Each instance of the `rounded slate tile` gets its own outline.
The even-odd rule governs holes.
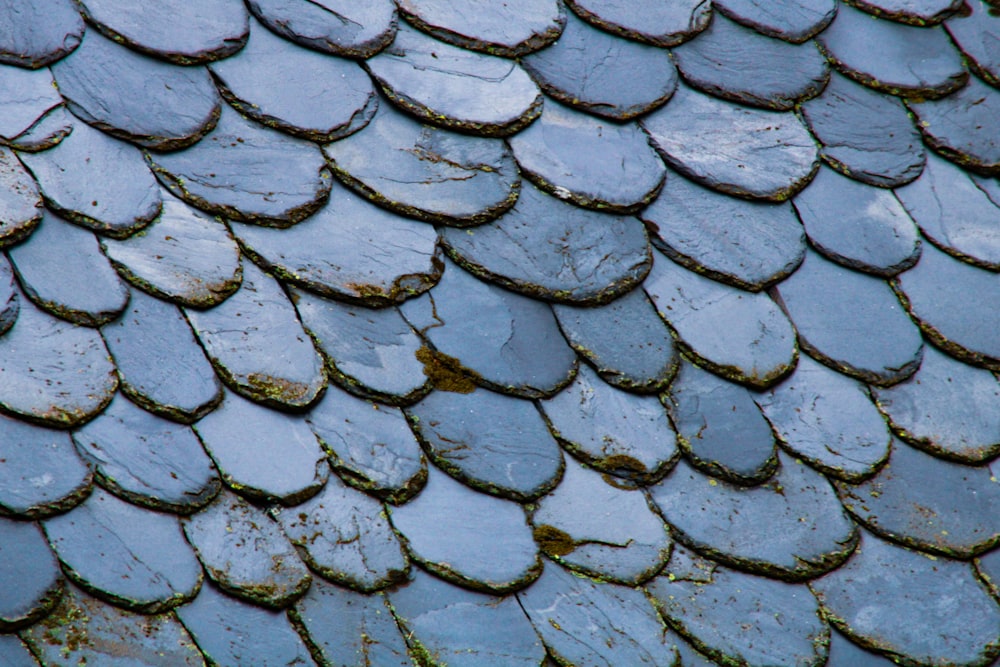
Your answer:
[[[85,17],[105,36],[131,48],[182,65],[190,65],[227,57],[240,50],[246,42],[248,30],[248,19],[245,7],[237,0],[211,0],[193,5],[181,0],[131,2],[126,0],[81,0],[80,4]]]
[[[478,280],[446,260],[446,269],[439,284],[429,292],[400,306],[403,316],[435,349],[424,348],[419,358],[425,365],[425,372],[439,388],[468,393],[473,390],[472,380],[490,389],[529,398],[553,395],[571,381],[576,371],[576,356],[560,334],[554,315],[548,305]],[[471,312],[477,313],[474,321],[466,315]]]
[[[1000,275],[959,261],[938,250],[932,244],[925,244],[920,262],[913,268],[899,275],[893,284],[898,296],[927,338],[950,354],[968,363],[984,366],[993,370],[1000,370],[1000,340],[996,333],[1000,328]]]
[[[490,282],[537,299],[584,304],[604,303],[634,288],[648,274],[651,257],[645,230],[638,219],[584,210],[561,201],[530,185],[525,185],[513,209],[492,222],[472,229],[443,228],[440,232],[442,241],[452,258],[468,271]]]
[[[368,593],[407,579],[409,562],[398,537],[393,531],[380,502],[361,492],[346,486],[338,477],[331,477],[325,488],[313,498],[279,513],[278,519],[288,538],[298,549],[301,556],[310,567],[324,577],[342,585]]]
[[[227,105],[223,105],[218,125],[196,145],[186,150],[172,153],[147,153],[147,158],[160,181],[181,199],[212,214],[243,222],[280,227],[286,227],[307,217],[320,208],[329,196],[331,177],[319,148],[313,143],[286,135],[246,120]]]
[[[994,8],[990,3],[981,1],[964,3],[959,11],[949,17],[944,24],[945,28],[963,54],[966,63],[973,72],[994,86],[1000,84],[1000,55],[993,46],[1000,37],[1000,22],[995,20]]]
[[[77,120],[68,112],[64,106],[60,105],[53,108],[37,120],[34,124],[19,135],[8,142],[11,147],[19,151],[30,152],[37,152],[47,150],[57,145],[70,134]]]
[[[300,410],[312,404],[325,388],[326,382],[322,360],[298,319],[294,308],[279,283],[249,262],[243,268],[243,280],[240,289],[226,301],[209,310],[185,309],[185,313],[220,378],[233,390],[255,401],[278,408]],[[254,322],[252,328],[242,324],[250,319]]]
[[[712,17],[712,6],[702,0],[683,0],[667,3],[663,3],[652,0],[568,0],[567,4],[577,15],[597,27],[632,40],[663,47],[675,46],[705,29]]]
[[[430,468],[426,486],[416,498],[399,507],[389,507],[390,518],[413,559],[438,576],[466,587],[485,592],[504,593],[524,587],[540,574],[542,565],[523,508],[516,503],[474,491],[434,468]],[[499,535],[504,536],[502,542],[495,539]]]
[[[0,415],[0,430],[3,434],[0,444],[0,459],[3,463],[0,469],[0,515],[12,515],[19,518],[39,518],[55,513],[66,511],[79,503],[91,492],[92,473],[77,453],[68,432],[40,427],[5,415]]]
[[[74,3],[69,0],[42,0],[26,4],[19,0],[3,0],[0,5],[0,62],[32,69],[38,69],[62,58],[78,47],[86,27]]]
[[[458,226],[476,225],[491,220],[511,207],[516,201],[520,185],[520,177],[511,152],[502,141],[482,137],[463,135],[422,124],[382,103],[371,123],[363,130],[347,138],[323,146],[336,175],[350,187],[385,208],[423,220]]]
[[[801,263],[805,250],[805,233],[790,204],[740,200],[703,187],[685,178],[671,174],[659,196],[639,216],[650,230],[653,244],[670,258],[693,271],[746,290],[758,291],[790,274]]]
[[[655,575],[669,558],[672,542],[662,519],[651,510],[642,490],[619,488],[596,472],[574,462],[570,462],[558,487],[538,501],[531,518],[535,538],[543,552],[558,563],[589,576],[630,586],[637,585]]]
[[[444,127],[464,130],[487,136],[504,136],[518,131],[533,121],[541,112],[542,98],[538,88],[524,70],[514,61],[470,51],[439,41],[403,24],[399,29],[393,42],[382,52],[366,61],[366,68],[394,103],[423,120]],[[469,11],[468,17],[486,18],[487,11]],[[413,0],[405,0],[401,5],[412,7]],[[519,0],[518,5],[527,5],[532,0]],[[504,11],[517,11],[509,5]],[[423,0],[443,4],[441,0]],[[513,27],[508,20],[504,28]]]
[[[863,524],[878,535],[920,550],[963,559],[979,555],[1000,543],[1000,487],[990,467],[974,467],[942,460],[896,440],[888,464],[873,478],[857,485],[836,483],[843,505]]]
[[[854,642],[884,654],[895,662],[941,666],[948,665],[988,665],[997,655],[1000,644],[1000,609],[977,577],[970,563],[932,557],[892,545],[866,533],[854,556],[845,565],[810,584],[823,609],[825,617]]]
[[[702,472],[734,484],[751,485],[762,483],[774,473],[778,464],[773,433],[745,387],[727,381],[684,360],[680,366],[677,377],[662,400],[678,433],[678,443],[688,462]]]
[[[63,590],[63,578],[57,561],[37,524],[0,518],[0,577],[5,582],[0,592],[0,631],[10,631],[28,625],[48,614],[61,597]],[[5,656],[5,648],[0,644],[0,657]]]
[[[678,454],[676,435],[657,397],[628,394],[602,382],[593,370],[584,366],[569,387],[539,405],[555,436],[568,451],[600,471],[645,484],[660,478],[676,461]]]
[[[161,194],[138,149],[78,122],[73,123],[73,131],[54,148],[36,153],[20,153],[19,157],[36,179],[48,206],[69,220],[116,238],[127,237],[151,222],[161,212]]]
[[[343,56],[359,58],[369,58],[393,41],[397,24],[395,4],[390,0],[374,0],[360,4],[352,0],[320,0],[304,3],[297,0],[247,0],[247,5],[256,18],[277,34],[299,44],[316,50]]]
[[[802,358],[791,376],[755,398],[782,443],[790,451],[830,477],[855,482],[873,475],[885,462],[889,455],[891,436],[884,420],[870,399],[865,386],[808,358]]]
[[[326,296],[371,307],[384,307],[425,291],[438,281],[441,271],[436,231],[429,225],[407,219],[374,206],[358,195],[339,185],[334,185],[330,201],[315,214],[293,227],[280,230],[233,222],[230,227],[250,256],[259,264],[286,282],[298,285]]]
[[[699,275],[682,267],[662,255],[657,255],[644,287],[660,314],[676,333],[679,347],[706,368],[731,380],[761,388],[771,385],[794,367],[798,354],[792,325],[778,307],[766,294],[745,292]]]
[[[73,438],[82,457],[93,469],[100,484],[129,502],[158,510],[185,514],[196,510],[209,503],[221,487],[217,474],[197,438],[189,427],[176,424],[155,416],[137,407],[123,397],[117,396],[101,416],[75,432]]]
[[[129,290],[122,282],[101,250],[98,240],[92,232],[66,222],[50,212],[45,212],[40,224],[26,241],[12,248],[8,252],[24,293],[35,304],[56,316],[76,324],[91,327],[101,326],[116,318],[126,307],[129,297]]]
[[[864,11],[879,17],[917,26],[925,26],[939,23],[950,16],[961,8],[964,0],[845,0],[850,4]]]
[[[912,101],[908,104],[918,120],[917,125],[929,146],[949,159],[971,170],[994,176],[1000,175],[1000,97],[1000,92],[974,76],[965,87],[941,100]]]
[[[938,456],[970,464],[982,463],[1000,454],[1000,385],[993,373],[961,363],[932,347],[927,347],[919,370],[910,380],[888,388],[874,388],[877,404],[899,436],[918,447]]]
[[[238,111],[260,123],[306,139],[323,142],[335,140],[359,130],[369,122],[379,103],[371,80],[357,63],[327,56],[294,44],[276,35],[257,22],[252,20],[249,41],[238,54],[209,65],[222,94]]]
[[[49,542],[61,561],[68,576],[91,593],[122,607],[143,613],[155,613],[172,608],[195,597],[202,582],[202,572],[197,560],[183,537],[177,518],[137,507],[119,499],[97,488],[86,501],[72,511],[46,520],[44,526]]]
[[[634,213],[649,203],[659,191],[664,181],[665,169],[659,157],[649,145],[647,137],[636,123],[617,124],[582,113],[549,100],[542,118],[508,140],[515,158],[526,176],[539,188],[577,205],[609,212]]]
[[[42,198],[37,184],[11,150],[0,146],[0,247],[7,247],[23,240],[30,234],[41,220],[43,212]]]
[[[541,51],[524,57],[521,63],[547,94],[564,103],[602,117],[620,121],[631,119],[663,104],[671,97],[677,85],[677,71],[666,49],[634,42],[596,29],[569,12],[564,32],[556,43]],[[635,77],[634,72],[645,72],[643,77]]]
[[[813,43],[795,45],[760,33],[717,14],[706,30],[690,41],[676,48],[672,52],[682,76],[692,86],[712,95],[743,104],[786,112],[803,100],[814,97],[825,87],[829,77],[829,69],[825,59]]]
[[[668,164],[690,178],[714,190],[744,198],[783,201],[796,193],[811,179],[818,165],[817,147],[807,130],[794,114],[753,109],[704,95],[685,86],[680,86],[669,104],[640,121]]]
[[[895,187],[909,182],[919,176],[924,165],[925,153],[918,131],[901,101],[895,97],[869,89],[841,75],[834,73],[823,93],[818,97],[803,102],[800,108],[803,117],[819,143],[821,157],[836,170],[864,183],[881,187]]]
[[[393,503],[404,502],[417,493],[426,480],[427,465],[419,445],[400,410],[356,398],[332,386],[305,418],[327,451],[334,469],[345,482],[369,494]]]
[[[304,564],[277,524],[262,511],[229,492],[223,492],[210,506],[183,520],[183,530],[209,577],[223,590],[235,596],[266,607],[277,608],[287,607],[300,597],[312,582],[312,578]]]
[[[754,487],[739,487],[704,476],[682,461],[669,476],[650,489],[651,497],[673,530],[674,538],[724,564],[767,576],[795,581],[814,577],[837,567],[849,557],[857,542],[857,528],[844,511],[832,487],[825,476],[779,453],[780,468],[769,481]],[[762,531],[766,531],[768,539],[761,539]]]
[[[159,150],[172,150],[190,146],[212,129],[218,119],[221,102],[206,69],[199,67],[179,67],[130,50],[101,35],[97,30],[86,32],[78,49],[69,57],[51,67],[60,92],[73,114],[86,122],[119,138]],[[152,27],[158,25],[144,16],[141,22]]]
[[[227,392],[225,400],[219,408],[199,421],[194,427],[208,453],[216,464],[225,483],[239,493],[261,502],[277,501],[291,506],[316,494],[325,484],[329,476],[329,467],[316,437],[301,417],[271,410]]]
[[[733,20],[764,34],[794,43],[802,43],[824,30],[836,14],[838,3],[834,0],[717,0],[712,3],[716,10]]]
[[[582,307],[554,304],[553,309],[563,334],[576,352],[594,367],[601,379],[614,386],[637,393],[653,393],[661,391],[670,383],[676,371],[678,358],[669,330],[642,289],[634,289],[605,305],[594,307]]]
[[[848,268],[882,277],[890,277],[913,266],[919,258],[922,243],[913,220],[891,191],[867,186],[844,176],[829,168],[821,168],[812,182],[794,198],[793,203],[812,246],[829,259]]]
[[[16,138],[33,127],[41,117],[62,104],[62,99],[54,83],[51,72],[47,69],[31,70],[12,65],[0,64],[0,101],[5,111],[4,117],[0,120],[0,142],[5,143]]]
[[[531,402],[478,388],[473,393],[463,394],[437,390],[406,411],[414,432],[438,467],[475,489],[521,501],[532,500],[551,490],[558,483],[564,468],[563,458],[557,443],[547,429],[543,419]]]
[[[874,19],[866,13],[842,4],[833,22],[817,39],[832,65],[846,75],[871,88],[894,95],[916,98],[934,98],[948,95],[963,86],[968,79],[968,73],[963,67],[959,52],[954,47],[943,28],[911,26],[884,19]]]
[[[774,289],[775,296],[796,326],[800,347],[821,362],[834,369],[868,383],[885,386],[901,381],[914,373],[919,365],[923,346],[920,334],[887,283],[876,277],[853,271],[833,263],[811,250],[798,270]]]
[[[494,664],[515,667],[537,667],[545,657],[545,650],[534,629],[514,597],[499,598],[463,589],[418,571],[411,582],[389,593],[391,608],[416,660],[423,664],[446,664],[452,667]]]

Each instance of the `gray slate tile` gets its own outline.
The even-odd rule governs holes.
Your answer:
[[[0,578],[5,583],[0,590],[0,631],[11,631],[31,624],[48,614],[58,602],[63,593],[64,580],[57,561],[38,525],[32,522],[23,522],[0,518]],[[4,656],[6,649],[0,644],[0,659]]]
[[[939,23],[960,9],[964,3],[960,0],[846,0],[851,4],[873,15],[899,22],[919,26],[933,25]]]
[[[0,36],[0,62],[37,70],[62,58],[77,48],[83,35],[85,27],[74,3],[69,0],[43,0],[26,5],[17,0],[4,0],[0,6],[0,25],[4,26]]]
[[[316,50],[349,57],[364,58],[374,55],[392,41],[396,31],[397,22],[395,4],[390,0],[376,0],[364,3],[357,3],[352,0],[320,0],[316,2],[304,3],[293,0],[248,0],[247,5],[251,12],[270,29],[285,38]]]
[[[761,33],[794,43],[804,42],[825,29],[836,14],[838,3],[834,0],[718,0],[712,2],[716,10],[732,19]]]
[[[62,105],[63,100],[55,86],[51,72],[47,69],[30,70],[14,65],[2,64],[0,68],[0,101],[5,111],[4,117],[0,120],[0,141],[6,142],[12,140],[31,128],[43,116],[54,108]]]
[[[965,57],[967,65],[980,77],[994,85],[1000,83],[1000,55],[990,46],[1000,35],[997,22],[991,19],[994,15],[990,4],[982,1],[965,3],[959,11],[949,17],[944,24],[945,28]]]
[[[661,3],[654,0],[568,0],[567,4],[577,15],[599,28],[633,40],[664,47],[674,46],[685,41],[706,28],[712,17],[712,5],[701,0],[685,0],[668,3]]]
[[[0,146],[0,203],[0,247],[6,247],[23,240],[31,233],[40,221],[44,210],[41,194],[37,184],[13,152],[7,148]]]

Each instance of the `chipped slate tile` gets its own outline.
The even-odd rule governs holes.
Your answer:
[[[329,475],[329,467],[316,437],[302,418],[268,409],[228,392],[222,406],[200,420],[194,427],[207,451],[217,466],[224,482],[234,490],[253,499],[264,502],[277,501],[287,505],[293,505],[316,494],[324,485]]]
[[[23,241],[35,228],[43,216],[43,207],[41,195],[36,183],[11,150],[0,146],[0,247],[5,247]]]
[[[894,661],[903,660],[912,664],[945,665],[982,665],[990,663],[1000,652],[1000,609],[976,576],[970,563],[937,558],[892,545],[866,533],[854,557],[843,566],[810,584],[823,609],[826,618],[853,641],[865,647],[882,653]]]
[[[558,444],[549,432],[542,417],[531,402],[482,389],[466,394],[437,390],[406,411],[414,432],[435,464],[454,477],[478,490],[520,501],[535,499],[555,487],[563,473],[564,463]]]
[[[964,3],[959,11],[949,17],[944,24],[945,28],[965,57],[965,61],[972,71],[992,85],[1000,85],[1000,54],[994,46],[1000,35],[1000,22],[996,21],[995,8],[989,3],[982,0]]]
[[[648,273],[651,261],[650,250],[645,230],[636,218],[584,210],[561,201],[530,185],[525,185],[514,208],[493,222],[470,229],[445,228],[441,230],[441,240],[453,260],[480,278],[534,298],[569,303],[604,303],[636,287]]]
[[[888,284],[879,278],[847,269],[810,251],[797,271],[774,289],[775,296],[797,328],[799,345],[812,356],[833,369],[869,383],[885,386],[898,382],[912,375],[919,366],[923,345],[919,331],[910,320]]]
[[[40,0],[26,4],[21,0],[3,0],[0,6],[0,62],[37,70],[70,54],[80,43],[85,27],[74,2],[67,0]]]
[[[0,102],[5,112],[0,120],[0,141],[5,143],[27,131],[43,116],[56,107],[60,106],[63,100],[55,86],[51,73],[48,69],[30,70],[12,65],[0,65]]]
[[[762,293],[749,293],[727,286],[683,268],[662,255],[658,255],[644,287],[661,315],[676,332],[680,348],[710,370],[731,380],[757,387],[767,387],[794,368],[797,357],[794,328],[777,305]]]
[[[285,281],[332,298],[355,302],[371,307],[384,307],[425,291],[438,281],[441,271],[436,231],[429,225],[407,219],[372,205],[356,194],[339,185],[334,185],[332,199],[315,214],[291,228],[281,230],[232,222],[230,227],[245,249],[256,262]]]
[[[511,152],[503,142],[495,139],[459,134],[420,123],[382,103],[370,124],[363,131],[323,147],[337,176],[349,186],[374,202],[393,211],[427,221],[460,226],[480,224],[494,218],[511,207],[516,201],[520,185],[520,177]]]
[[[631,119],[665,103],[676,89],[678,77],[676,67],[665,49],[638,43],[605,32],[568,13],[565,29],[556,43],[541,51],[524,57],[521,63],[547,94],[564,103],[602,117],[620,121]],[[643,72],[643,76],[636,77],[635,72]]]
[[[392,42],[397,27],[396,9],[392,0],[374,0],[360,4],[352,0],[321,0],[305,3],[294,0],[246,0],[250,11],[271,30],[289,40],[313,49],[337,55],[358,58],[368,58]]]
[[[670,557],[672,543],[663,520],[650,509],[646,497],[640,490],[621,488],[598,473],[575,462],[570,462],[558,487],[538,501],[531,517],[535,539],[544,553],[557,562],[585,575],[632,586],[639,584],[656,574]]]
[[[671,526],[676,539],[722,563],[758,574],[795,581],[817,576],[838,566],[849,557],[857,542],[857,528],[844,512],[830,483],[820,473],[779,453],[780,468],[770,480],[756,487],[734,486],[702,475],[682,460],[669,476],[650,489],[651,497]]]
[[[850,4],[864,11],[879,17],[903,23],[919,26],[933,25],[939,23],[950,16],[961,8],[964,0],[845,0]]]
[[[37,120],[34,124],[19,135],[7,141],[0,141],[0,143],[7,143],[16,150],[26,152],[37,152],[47,150],[57,145],[71,133],[74,125],[78,121],[68,112],[64,106],[60,105],[52,109]]]
[[[36,524],[0,518],[0,579],[5,583],[0,589],[0,631],[9,631],[29,625],[48,614],[63,594],[63,578],[56,560],[42,532]],[[0,660],[4,654],[4,647],[0,644]]]
[[[712,17],[712,5],[702,0],[682,0],[666,3],[649,0],[632,1],[628,0],[568,0],[567,4],[579,16],[597,27],[629,39],[663,47],[671,47],[687,40],[706,28]]]
[[[48,519],[43,524],[50,544],[63,564],[66,574],[85,589],[119,606],[142,613],[158,613],[185,603],[196,595],[202,582],[202,572],[197,560],[183,537],[177,518],[131,505],[100,489],[95,489],[94,493],[83,503],[71,512]]]
[[[119,395],[100,416],[74,433],[74,441],[82,457],[93,469],[100,485],[130,502],[158,510],[185,514],[203,507],[218,493],[221,486],[216,472],[199,441],[190,428],[167,421],[137,407]]]
[[[805,233],[790,204],[740,200],[708,189],[680,176],[671,173],[661,193],[639,216],[650,230],[653,244],[670,258],[691,270],[746,290],[758,291],[792,273],[801,262],[805,252]]]
[[[539,576],[542,564],[522,507],[516,503],[474,491],[431,467],[426,486],[416,498],[399,507],[388,507],[392,524],[402,537],[411,557],[431,572],[445,579],[476,590],[501,594],[522,588]],[[502,542],[495,539],[499,535],[503,536]]]
[[[678,455],[677,440],[663,407],[657,398],[628,394],[602,382],[593,370],[583,366],[570,386],[555,396],[540,403],[540,407],[555,436],[567,450],[598,470],[642,483],[659,479],[676,461]]]
[[[721,13],[733,20],[764,34],[794,43],[802,43],[824,30],[836,14],[838,3],[833,0],[713,0],[713,6]]]
[[[973,76],[966,87],[943,99],[927,101],[910,101],[909,106],[918,119],[917,124],[927,144],[932,148],[946,157],[971,170],[995,176],[1000,175],[1000,123],[1000,92]]]
[[[229,492],[223,492],[210,506],[183,520],[183,530],[209,577],[223,590],[235,596],[266,607],[283,608],[291,604],[302,595],[312,582],[312,578],[304,564],[277,524],[262,511]]]
[[[800,120],[793,114],[747,108],[730,102],[710,97],[681,85],[668,105],[643,119],[641,123],[668,164],[690,178],[718,191],[746,198],[782,201],[793,195],[808,183],[819,164],[817,146]]]
[[[303,409],[315,401],[326,386],[323,362],[298,319],[294,308],[278,282],[250,263],[245,263],[243,271],[243,280],[240,289],[223,303],[207,311],[185,309],[185,313],[220,377],[231,389],[253,400],[278,408]]]

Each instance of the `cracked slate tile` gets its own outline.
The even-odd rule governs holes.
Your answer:
[[[45,211],[40,222],[27,240],[7,251],[25,296],[38,306],[55,316],[73,323],[89,327],[99,327],[117,318],[127,306],[129,291],[101,250],[98,240],[92,232],[67,222],[51,212]]]
[[[0,589],[0,631],[10,631],[30,625],[47,615],[62,597],[64,582],[58,563],[38,525],[31,522],[23,522],[0,518],[0,578],[5,583]],[[0,660],[5,654],[5,648],[0,644]]]
[[[399,538],[393,531],[383,505],[373,498],[345,484],[334,475],[319,494],[301,504],[279,512],[277,518],[288,538],[308,565],[322,576],[336,583],[364,592],[372,592],[407,579],[410,565]]]
[[[829,481],[821,474],[783,454],[779,454],[779,469],[772,478],[760,485],[752,487],[736,486],[702,475],[682,460],[670,475],[650,489],[650,495],[671,528],[675,539],[721,563],[757,574],[794,581],[815,577],[840,566],[851,554],[857,543],[857,527],[844,511]]]
[[[838,4],[835,0],[713,0],[713,5],[718,12],[765,35],[775,37],[791,43],[802,43],[824,30],[836,15]]]
[[[6,143],[22,134],[36,124],[39,119],[53,109],[61,105],[63,100],[54,84],[51,72],[47,69],[31,70],[13,65],[0,64],[0,101],[5,111],[0,121],[0,142]]]
[[[912,375],[919,366],[923,345],[919,330],[907,316],[902,305],[888,284],[882,279],[845,268],[810,250],[797,272],[773,289],[775,297],[796,327],[800,347],[823,364],[861,381],[883,386],[894,384]]]
[[[43,525],[50,544],[62,563],[66,574],[89,592],[121,607],[146,614],[162,612],[183,604],[196,595],[202,583],[202,570],[193,552],[185,541],[177,518],[131,505],[100,489],[96,489],[89,498],[71,512],[47,519]]]
[[[561,451],[535,406],[529,401],[481,389],[466,394],[439,390],[433,392],[405,411],[414,432],[432,461],[442,470],[475,489],[519,501],[533,500],[555,487],[563,473],[564,463]]]
[[[51,149],[36,153],[19,153],[20,159],[36,179],[47,205],[64,217],[76,223],[115,238],[127,237],[147,225],[161,213],[161,194],[138,149],[77,121],[72,124],[72,132]]]
[[[455,667],[491,664],[528,667],[540,665],[545,656],[545,650],[537,634],[514,597],[499,598],[464,589],[417,570],[413,580],[388,593],[389,604],[412,653],[419,664]]]
[[[372,56],[392,42],[397,27],[396,8],[392,0],[376,0],[359,4],[353,0],[318,0],[306,3],[295,0],[247,0],[247,5],[253,15],[275,33],[289,40],[316,50],[346,57],[365,58]]]
[[[243,280],[239,290],[223,303],[204,311],[186,308],[185,313],[220,378],[234,391],[246,397],[272,407],[300,410],[312,404],[324,390],[326,381],[322,359],[304,330],[289,299],[278,281],[264,273],[250,262],[243,267]]]
[[[76,119],[61,105],[53,108],[37,120],[34,124],[19,135],[7,141],[0,139],[0,143],[9,144],[10,147],[22,152],[37,152],[47,150],[57,145],[71,133]]]
[[[568,0],[567,4],[576,14],[596,27],[632,40],[662,47],[671,47],[686,41],[707,27],[712,17],[712,5],[704,0],[682,0],[666,3],[649,0],[632,1],[626,0]]]
[[[144,411],[123,397],[117,395],[105,412],[75,432],[73,437],[80,455],[94,471],[97,481],[108,490],[130,502],[157,510],[185,514],[195,511],[208,504],[221,488],[217,473],[197,438],[189,427],[176,424]]]
[[[69,109],[75,116],[97,128],[117,137],[148,148],[170,150],[188,147],[200,139],[215,126],[219,116],[221,102],[207,70],[202,67],[180,67],[133,51],[105,37],[94,29],[85,33],[78,49],[69,57],[53,65],[52,72]],[[143,20],[152,26],[158,25],[147,18]]]
[[[1000,85],[1000,55],[993,46],[1000,37],[1000,24],[995,19],[994,8],[987,2],[979,0],[965,3],[959,11],[949,17],[944,23],[945,28],[965,57],[965,61],[972,71],[992,85]]]
[[[42,0],[26,4],[19,0],[4,0],[0,5],[0,47],[0,62],[31,69],[38,69],[61,59],[78,47],[85,30],[85,24],[72,0]]]
[[[640,121],[668,165],[709,188],[744,198],[783,201],[796,193],[810,181],[819,165],[818,147],[803,124],[794,114],[749,108],[702,94],[682,84],[669,104]]]
[[[651,260],[650,250],[644,226],[632,216],[612,215],[583,209],[561,201],[526,183],[514,208],[494,221],[471,229],[442,228],[440,237],[451,258],[468,271],[489,282],[537,299],[580,304],[604,303],[636,287],[648,273]]]
[[[263,511],[228,491],[224,491],[206,508],[184,519],[182,524],[185,535],[205,569],[208,576],[224,591],[255,604],[277,609],[284,608],[294,603],[310,586],[312,579],[307,568],[276,522],[270,519]]]
[[[261,266],[284,281],[332,298],[353,302],[370,307],[385,307],[425,291],[436,283],[441,273],[440,252],[437,248],[437,233],[430,225],[408,219],[377,207],[343,186],[333,185],[331,200],[310,217],[288,229],[276,229],[234,222],[229,225],[246,252]]]
[[[746,665],[760,664],[817,667],[826,663],[830,630],[820,615],[818,606],[806,587],[731,570],[705,560],[678,545],[663,574],[646,585],[655,606],[668,623],[702,652],[723,664]]]
[[[711,371],[734,381],[760,388],[768,386],[793,369],[798,355],[792,324],[779,308],[766,294],[745,292],[702,276],[679,265],[662,255],[658,255],[644,286],[661,316],[675,331],[680,349]]]
[[[22,241],[30,235],[40,221],[44,212],[42,198],[37,184],[12,151],[4,147],[0,147],[0,247],[4,248]]]
[[[890,544],[865,532],[855,555],[845,565],[810,584],[829,622],[856,643],[885,655],[895,662],[939,666],[988,665],[1000,651],[1000,610],[969,563],[934,557]]]
[[[334,469],[346,483],[369,494],[395,504],[403,503],[416,494],[426,481],[427,464],[421,449],[402,412],[397,408],[384,406],[358,398],[331,386],[320,402],[309,412],[306,419],[326,451]]]
[[[386,104],[381,104],[372,121],[361,131],[347,138],[325,145],[323,149],[336,175],[351,188],[378,204],[395,212],[427,221],[457,226],[477,225],[492,219],[511,207],[517,199],[521,181],[514,159],[508,147],[501,140],[457,133],[420,123]]]
[[[378,99],[372,81],[357,63],[319,53],[292,43],[276,35],[256,21],[251,21],[249,39],[239,54],[213,63],[209,66],[223,96],[241,113],[260,123],[302,138],[322,142],[332,141],[357,131],[367,124],[377,109]]]
[[[688,462],[701,472],[737,485],[753,485],[762,483],[774,473],[778,465],[774,435],[748,390],[743,386],[727,381],[684,360],[672,385],[661,398],[678,433],[678,443]]]
[[[960,56],[941,26],[917,27],[883,19],[873,19],[869,14],[842,3],[835,19],[817,39],[832,65],[844,74],[859,82],[876,90],[904,97],[929,99],[948,95],[965,85],[969,74],[963,67]]]
[[[675,48],[672,52],[682,76],[688,84],[711,95],[756,107],[782,111],[793,109],[799,102],[817,96],[826,85],[830,75],[827,61],[812,42],[798,45],[765,35],[732,21],[720,12],[706,29],[695,38]]]
[[[6,256],[0,258],[0,336],[6,333],[14,324],[19,313],[21,296],[18,287],[14,270]]]
[[[849,4],[878,17],[918,26],[934,25],[944,20],[960,9],[963,4],[963,0],[845,0]]]
[[[195,424],[194,428],[209,455],[215,463],[225,484],[242,495],[261,502],[277,501],[286,505],[293,505],[316,494],[326,483],[330,470],[323,452],[315,436],[302,417],[272,410],[228,392],[221,406]]]
[[[428,472],[427,484],[421,493],[404,505],[388,508],[393,526],[400,535],[412,559],[437,576],[474,590],[502,594],[516,590],[535,580],[541,572],[542,565],[523,508],[514,502],[474,491],[432,467]],[[497,535],[503,535],[503,541],[494,541]]]
[[[755,293],[792,273],[802,261],[806,247],[804,230],[790,204],[741,200],[712,190],[671,172],[663,189],[651,205],[639,214],[651,234],[653,244],[674,261],[698,273]]]
[[[1000,384],[992,373],[960,362],[932,347],[927,347],[919,370],[910,380],[888,388],[873,388],[876,403],[900,437],[919,448],[940,457],[968,464],[982,463],[1000,454]]]
[[[563,103],[602,117],[622,121],[641,115],[665,103],[675,91],[678,77],[676,68],[667,50],[613,35],[590,25],[572,13],[567,13],[566,26],[559,40],[541,51],[526,56],[521,60],[524,67],[547,94]],[[643,72],[645,76],[635,77],[634,72]]]
[[[441,280],[433,290],[400,306],[403,316],[434,348],[424,347],[420,359],[436,387],[470,394],[478,383],[493,390],[528,398],[552,396],[571,381],[576,371],[577,357],[561,335],[551,308],[546,304],[479,280],[446,259],[446,268]],[[470,312],[478,313],[475,322],[466,316]]]
[[[621,487],[609,478],[572,460],[557,487],[537,501],[530,518],[535,539],[544,553],[558,563],[584,575],[630,586],[638,585],[656,574],[669,559],[672,545],[668,530],[662,519],[652,511],[642,490]]]
[[[833,169],[823,167],[817,173],[813,181],[793,199],[793,203],[813,247],[829,259],[851,269],[887,278],[913,266],[919,258],[922,243],[916,225],[898,199],[889,190],[870,187],[842,175]]]
[[[656,397],[629,394],[604,383],[590,367],[583,367],[570,386],[555,396],[540,402],[539,406],[555,436],[566,450],[600,471],[640,483],[649,483],[662,477],[673,465],[678,458],[677,436],[670,424],[663,406]]]

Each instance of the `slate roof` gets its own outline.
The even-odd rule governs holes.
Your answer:
[[[1000,7],[976,0],[272,0],[0,0],[0,546],[0,665],[769,665],[988,665],[1000,658],[1000,488],[993,470],[1000,437]]]

